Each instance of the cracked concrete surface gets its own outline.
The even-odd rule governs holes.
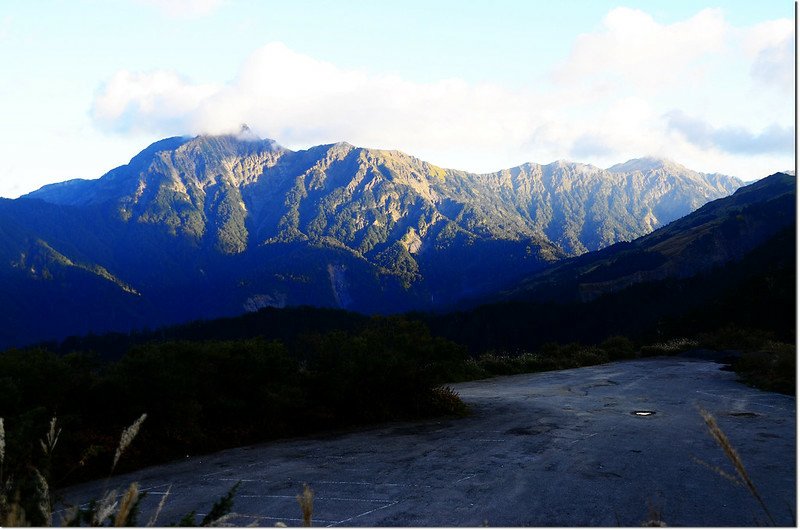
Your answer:
[[[315,492],[314,526],[638,526],[656,512],[668,526],[743,526],[767,524],[766,514],[746,490],[708,468],[716,466],[734,475],[733,467],[708,433],[697,409],[701,406],[713,414],[737,450],[778,525],[795,525],[796,487],[796,398],[748,388],[714,362],[681,358],[653,358],[554,372],[503,377],[453,385],[473,411],[469,418],[382,425],[372,429],[279,441],[192,458],[101,481],[79,485],[62,492],[67,501],[78,504],[100,496],[106,487],[123,487],[135,480],[149,493],[141,508],[140,524],[145,524],[168,487],[172,489],[157,524],[168,525],[193,509],[202,514],[237,481],[242,481],[234,503],[235,525],[273,526],[277,521],[299,527],[301,514],[295,497],[307,482]],[[632,414],[642,410],[655,412],[647,417]]]

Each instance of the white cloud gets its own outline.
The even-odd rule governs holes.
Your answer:
[[[294,148],[345,140],[358,145],[400,149],[440,164],[478,171],[490,171],[520,163],[593,154],[585,149],[569,147],[584,133],[604,140],[608,154],[619,153],[619,146],[646,148],[641,132],[651,118],[658,118],[644,99],[632,97],[608,99],[599,107],[596,93],[578,90],[553,92],[513,91],[491,84],[472,85],[456,78],[429,83],[414,83],[395,76],[373,75],[361,71],[349,70],[294,52],[281,43],[271,43],[254,52],[243,65],[237,78],[223,87],[194,85],[167,71],[144,74],[119,73],[97,94],[92,115],[103,127],[120,132],[150,130],[163,135],[193,133],[224,133],[237,131],[241,123],[248,123],[256,133]]]
[[[679,110],[673,110],[664,115],[668,129],[682,134],[687,141],[703,149],[715,149],[730,153],[747,155],[765,153],[774,153],[789,154],[793,152],[795,140],[794,127],[782,127],[776,124],[772,124],[759,133],[754,133],[741,126],[732,126],[716,127],[704,120],[690,116]]]
[[[608,12],[599,31],[578,36],[568,60],[554,72],[557,81],[566,84],[608,81],[616,84],[621,82],[641,90],[654,90],[668,86],[688,75],[702,75],[703,71],[700,60],[709,55],[721,52],[724,48],[728,27],[720,9],[706,9],[687,20],[668,25],[659,24],[645,11],[621,7]]]
[[[145,73],[134,73],[124,70],[116,73],[96,94],[92,107],[91,114],[96,123],[105,129],[123,133],[135,133],[145,131],[160,131],[184,126],[186,118],[198,109],[202,102],[216,92],[219,88],[208,85],[194,85],[172,72],[160,71]]]
[[[759,55],[764,49],[781,46],[785,40],[793,38],[795,26],[793,21],[789,19],[779,19],[760,23],[742,31],[742,48],[751,59]]]
[[[155,8],[167,16],[173,18],[189,18],[206,16],[217,10],[226,0],[135,0],[140,4]]]
[[[361,145],[403,149],[421,156],[444,151],[462,155],[487,149],[503,149],[505,144],[527,136],[535,123],[536,113],[531,111],[530,98],[492,85],[470,85],[458,79],[444,80],[427,84],[410,82],[395,76],[375,75],[346,69],[294,52],[281,43],[271,43],[259,49],[248,58],[236,79],[223,87],[197,86],[169,72],[153,72],[146,74],[118,73],[99,92],[93,105],[93,118],[104,127],[121,132],[148,129],[161,134],[196,133],[222,133],[238,130],[240,123],[248,123],[258,134],[276,139],[287,146],[304,146],[344,140]],[[480,156],[470,156],[469,161],[479,163]]]
[[[293,51],[281,43],[271,43],[253,52],[241,67],[236,78],[221,86],[195,84],[171,72],[117,73],[97,92],[91,116],[101,127],[123,133],[148,131],[160,135],[234,132],[245,122],[261,137],[269,137],[292,149],[344,140],[360,146],[399,149],[441,165],[476,171],[491,171],[528,161],[545,162],[566,157],[605,166],[642,155],[665,156],[703,171],[723,171],[746,178],[761,177],[793,162],[784,145],[788,129],[784,117],[763,117],[774,128],[753,132],[742,112],[749,103],[741,86],[741,106],[733,116],[740,123],[722,123],[703,113],[688,112],[673,95],[692,79],[691,97],[702,97],[717,115],[732,113],[715,100],[719,90],[730,88],[702,80],[706,68],[721,56],[738,60],[745,77],[750,68],[761,82],[787,75],[783,56],[769,50],[783,50],[786,32],[783,25],[735,29],[726,23],[720,10],[705,10],[682,22],[663,25],[641,10],[619,8],[610,12],[597,32],[579,36],[570,55],[554,70],[554,83],[514,91],[495,84],[471,84],[456,78],[427,83],[412,82],[400,77],[344,68]],[[677,119],[691,115],[695,123]],[[713,120],[717,126],[704,129]]]
[[[6,15],[0,18],[0,41],[2,41],[9,37],[11,33],[12,18],[10,15]]]
[[[786,93],[794,93],[794,78],[795,56],[794,44],[795,38],[795,25],[793,21],[788,19],[777,20],[764,22],[750,28],[743,30],[741,39],[743,52],[752,61],[751,76],[764,87],[777,88]]]

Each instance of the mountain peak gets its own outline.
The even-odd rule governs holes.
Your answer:
[[[179,151],[181,148],[187,151],[195,151],[209,157],[238,156],[244,156],[258,152],[265,152],[284,151],[286,150],[275,141],[267,138],[261,138],[244,125],[238,134],[211,135],[205,134],[186,139],[185,143],[174,149],[162,149]]]
[[[622,163],[611,166],[607,170],[611,172],[626,172],[637,171],[646,172],[661,169],[683,171],[687,170],[686,167],[671,160],[666,158],[651,156],[641,157],[643,158],[632,159]]]
[[[261,140],[250,128],[246,123],[242,123],[240,127],[238,134],[236,135],[237,139],[245,141],[256,141]]]
[[[548,168],[569,169],[579,172],[592,174],[601,171],[601,169],[593,165],[589,164],[562,159],[560,159],[543,166]]]

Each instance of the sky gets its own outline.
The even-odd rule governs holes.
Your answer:
[[[400,150],[438,165],[478,172],[494,171],[528,162],[577,161],[604,167],[642,156],[665,157],[698,171],[718,172],[752,180],[795,167],[795,8],[793,0],[656,0],[623,2],[600,0],[379,0],[161,0],[2,0],[0,12],[0,197],[14,198],[47,184],[74,178],[95,178],[126,162],[152,142],[165,137],[236,132],[244,122],[256,133],[293,150],[342,141],[364,147]]]

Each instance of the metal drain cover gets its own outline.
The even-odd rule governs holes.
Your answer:
[[[651,416],[657,413],[655,411],[647,410],[635,410],[631,412],[632,415],[642,417]]]

